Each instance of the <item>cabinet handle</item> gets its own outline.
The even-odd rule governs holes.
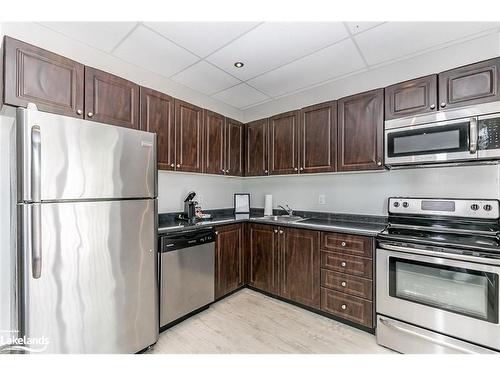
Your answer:
[[[274,229],[274,233],[278,233],[278,230],[276,229]]]
[[[446,102],[441,102],[440,107],[441,105],[441,109],[442,108],[446,107]]]
[[[342,261],[341,264],[342,267],[346,267],[346,262],[344,261]]]
[[[341,284],[342,287],[346,287],[347,285],[348,284],[344,281],[342,281]]]
[[[436,105],[435,104],[431,104],[430,107],[430,109],[435,109]]]
[[[347,309],[347,305],[346,304],[342,304],[341,307],[342,310],[346,310]]]
[[[342,241],[341,244],[342,247],[345,247],[346,246],[346,242],[344,241]]]
[[[177,164],[176,167],[179,168],[182,166],[179,164]]]
[[[283,234],[284,233],[283,230],[279,230],[279,234]]]
[[[79,115],[82,115],[83,111],[80,109],[79,109],[75,112]]]

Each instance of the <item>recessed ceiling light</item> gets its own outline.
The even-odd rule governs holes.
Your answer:
[[[245,63],[238,61],[234,63],[234,66],[237,68],[241,68],[245,65],[243,64]]]

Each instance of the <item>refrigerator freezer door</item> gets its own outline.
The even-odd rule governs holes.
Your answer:
[[[29,338],[39,340],[32,348],[47,353],[134,353],[156,342],[158,335],[157,251],[155,226],[156,208],[156,199],[89,202],[41,203],[41,273],[39,278],[33,278],[32,255],[28,246],[23,246],[22,295],[21,321],[25,324],[21,331]],[[20,205],[22,211],[29,211],[31,204]],[[49,340],[46,348],[43,344],[41,340]],[[29,231],[25,231],[25,237],[29,237]],[[24,243],[30,238],[23,238]]]
[[[78,200],[133,198],[145,198],[156,197],[156,134],[41,112],[31,109],[19,108],[17,114],[18,162],[18,201],[24,202],[39,201]]]

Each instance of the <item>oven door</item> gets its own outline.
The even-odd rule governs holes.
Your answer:
[[[400,248],[402,251],[377,248],[377,313],[428,329],[443,334],[495,349],[500,351],[499,298],[499,284],[500,266],[496,266],[448,258],[456,255],[437,253],[433,256],[432,251],[425,251],[426,255],[407,252],[412,249]],[[477,258],[459,255],[456,258]],[[399,246],[385,245],[397,250]]]
[[[385,161],[387,165],[421,164],[430,163],[444,163],[452,161],[464,161],[472,159],[477,159],[477,117],[473,117],[463,119],[385,130]]]

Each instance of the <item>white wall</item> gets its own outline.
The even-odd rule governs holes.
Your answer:
[[[195,191],[198,195],[194,198],[201,204],[204,209],[229,208],[233,207],[233,194],[243,190],[242,184],[243,178],[187,173],[160,171],[158,174],[158,212],[161,213],[181,211],[184,209],[183,202],[185,197],[189,191]]]
[[[71,39],[42,25],[32,22],[4,22],[0,29],[0,33],[10,36],[46,49],[77,61],[85,65],[91,66],[117,75],[130,80],[140,85],[161,91],[175,97],[233,118],[240,121],[244,118],[241,111],[224,103],[209,97],[160,75],[126,62],[116,57],[77,41]]]
[[[348,77],[280,98],[245,110],[244,115],[245,122],[267,117],[279,113],[304,107],[309,105],[331,100],[373,89],[383,87],[406,80],[438,72],[486,59],[495,57],[500,55],[500,33],[496,32],[484,36],[445,48],[416,56],[410,59],[400,61],[387,65],[372,69],[360,74]]]
[[[252,194],[252,207],[264,207],[264,194],[272,194],[274,208],[279,204],[289,204],[293,209],[345,213],[376,215],[387,215],[387,197],[392,196],[478,198],[500,199],[500,166],[494,165],[488,166],[479,166],[394,170],[384,172],[356,173],[270,177],[260,178],[247,178],[243,184],[243,189]],[[323,205],[318,204],[318,194],[325,194],[327,203]]]

